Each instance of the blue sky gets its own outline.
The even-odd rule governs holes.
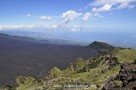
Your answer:
[[[0,30],[51,30],[60,30],[79,31],[86,30],[86,31],[90,30],[91,31],[113,31],[122,31],[120,32],[127,31],[131,31],[131,32],[135,31],[136,27],[136,0],[0,0]]]

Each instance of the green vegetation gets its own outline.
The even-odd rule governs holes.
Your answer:
[[[15,89],[18,90],[38,90],[39,88],[39,90],[43,88],[43,86],[41,85],[43,85],[41,81],[35,78],[30,77],[26,77],[20,76],[19,78],[18,76],[16,80],[18,85],[20,85]],[[42,86],[42,87],[41,88],[41,86]]]
[[[55,78],[56,78],[62,75],[62,73],[60,69],[56,67],[55,67],[50,71],[50,75],[54,77]]]
[[[42,90],[46,89],[53,90],[61,90],[62,88],[63,87],[69,85],[86,85],[88,86],[81,89],[86,90],[97,90],[98,88],[100,89],[109,78],[115,76],[119,73],[121,64],[127,62],[134,62],[132,61],[136,60],[136,50],[130,49],[118,49],[120,50],[115,50],[111,52],[107,52],[102,53],[95,57],[87,60],[81,59],[81,58],[76,60],[75,62],[71,63],[69,67],[64,70],[60,70],[59,68],[55,67],[53,68],[45,78],[44,80],[36,79],[38,78],[26,77],[18,77],[16,81],[17,81],[18,85],[16,88],[18,90]],[[121,87],[122,83],[123,82],[117,81],[113,82],[119,87]]]
[[[132,61],[136,60],[136,50],[134,49],[125,49],[118,51],[117,55],[118,55],[119,62],[121,63],[130,62],[134,62]]]

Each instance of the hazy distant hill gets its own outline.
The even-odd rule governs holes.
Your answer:
[[[89,46],[90,48],[99,49],[104,49],[109,50],[110,49],[114,49],[116,47],[113,47],[113,46],[103,42],[93,41],[95,42],[92,42]]]
[[[0,33],[0,37],[2,41],[3,38],[8,39],[16,40],[20,40],[24,41],[22,40],[27,41],[36,41],[36,39],[28,37],[22,37],[24,36],[21,37],[17,36],[13,36],[6,34]]]
[[[4,34],[0,34],[0,84],[7,84],[14,83],[15,79],[16,76],[25,75],[29,76],[42,75],[49,70],[55,66],[61,68],[61,69],[66,67],[67,66],[77,58],[88,58],[96,55],[97,54],[97,50],[86,47],[74,45],[58,45],[42,43],[40,41],[40,43],[36,41],[31,38],[27,38],[15,36],[12,36]]]
[[[74,32],[62,30],[58,31],[60,30],[55,31],[54,29],[54,31],[42,30],[37,30],[39,31],[35,30],[31,31],[27,30],[3,30],[3,31],[1,30],[0,32],[11,35],[18,36],[32,37],[37,39],[41,39],[50,41],[49,43],[61,44],[70,45],[77,45],[75,44],[82,45],[88,45],[92,42],[95,41],[99,41],[106,42],[112,45],[123,47],[125,47],[136,48],[136,42],[133,41],[136,41],[136,38],[134,37],[136,34],[136,32],[95,32],[95,30],[88,31],[84,30],[86,31],[80,31]]]
[[[78,41],[80,40],[75,40],[71,38],[70,40],[64,37],[64,36],[57,33],[44,31],[43,33],[43,31],[41,32],[28,31],[18,30],[20,31],[16,30],[3,30],[5,31],[0,31],[2,33],[3,33],[14,36],[29,37],[30,39],[30,37],[38,41],[38,42],[45,43],[54,44],[69,45],[77,45],[84,46],[88,44],[86,42]],[[72,36],[74,36],[73,34]]]

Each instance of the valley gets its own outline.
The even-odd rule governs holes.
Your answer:
[[[88,47],[75,45],[58,45],[54,44],[42,43],[31,38],[18,37],[12,36],[5,34],[0,34],[0,74],[1,72],[0,79],[0,83],[1,85],[10,84],[15,84],[15,80],[16,76],[24,75],[25,76],[42,76],[48,71],[55,66],[60,68],[63,69],[65,68],[76,59],[79,58],[83,58],[87,59],[96,55],[97,54],[97,50]]]

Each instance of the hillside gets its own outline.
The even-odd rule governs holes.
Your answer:
[[[104,90],[119,89],[123,89],[123,88],[128,90],[129,89],[133,90],[135,88],[136,82],[135,72],[136,68],[135,59],[136,61],[136,50],[132,49],[113,49],[115,50],[106,52],[102,52],[98,55],[96,57],[85,60],[81,58],[80,58],[76,60],[72,63],[65,69],[60,69],[56,67],[55,67],[51,70],[42,78],[37,78],[27,77],[21,76],[17,78],[17,83],[18,83],[17,87],[14,87],[8,86],[8,88],[13,88],[19,90],[47,90],[45,89],[54,90],[63,90],[69,88],[72,90],[78,89],[80,90],[84,89],[85,90],[95,90],[100,89]],[[126,78],[125,76],[125,72],[129,72],[129,74],[128,74],[130,78]],[[120,78],[122,74],[124,78],[122,79],[120,79]],[[131,79],[131,85],[128,83],[124,83],[126,82],[130,82]],[[127,70],[124,72],[122,71]]]
[[[89,89],[94,90],[100,89],[107,90],[114,88],[114,89],[131,88],[129,89],[135,88],[135,70],[136,50],[134,49],[117,48],[103,42],[99,42],[95,41],[88,46],[86,47],[71,45],[58,45],[42,43],[36,42],[28,41],[28,39],[20,39],[21,37],[12,36],[4,34],[0,34],[0,51],[1,49],[0,56],[0,74],[1,72],[0,79],[1,89],[3,90],[5,88],[9,90],[47,90],[45,89],[54,90],[60,90],[70,88],[70,90],[80,89],[91,90]],[[125,77],[126,74],[128,74],[129,78]],[[127,70],[124,72],[122,71]]]
[[[93,41],[95,42],[93,42],[88,46],[91,48],[102,50],[110,50],[116,48],[111,45],[103,42]]]
[[[5,34],[0,34],[0,85],[15,84],[15,79],[16,77],[21,75],[28,76],[39,76],[39,77],[43,76],[43,74],[47,72],[52,68],[55,66],[61,69],[63,69],[65,68],[76,59],[79,58],[84,58],[86,59],[90,57],[96,56],[97,52],[97,50],[91,48],[75,45],[57,45],[53,44],[41,43],[37,41],[33,40],[33,38],[21,37],[16,36],[12,36]]]

